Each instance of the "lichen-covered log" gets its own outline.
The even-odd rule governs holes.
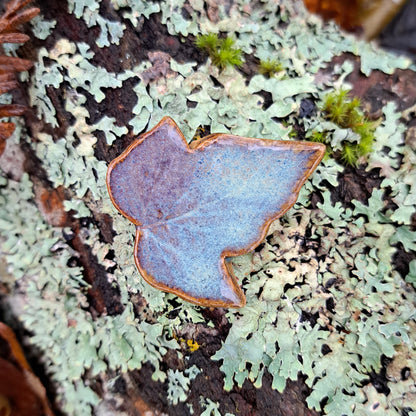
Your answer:
[[[13,119],[16,128],[0,158],[1,315],[19,334],[34,369],[40,374],[57,411],[70,415],[108,414],[201,415],[404,415],[415,411],[415,292],[416,261],[414,151],[416,132],[413,117],[416,100],[416,75],[408,59],[395,56],[349,36],[311,16],[297,2],[191,1],[70,0],[63,2],[37,0],[41,13],[27,29],[31,39],[19,49],[6,52],[36,63],[13,93],[13,103],[30,107],[23,120]],[[139,275],[132,259],[135,228],[112,208],[105,185],[107,165],[139,135],[165,116],[173,117],[189,141],[195,133],[228,132],[247,137],[306,140],[323,134],[333,150],[302,189],[298,203],[279,221],[275,222],[257,251],[232,260],[235,273],[245,293],[248,305],[237,310],[200,308],[149,287]],[[375,124],[375,137],[371,153],[361,156],[356,167],[345,167],[339,156],[347,144],[359,143],[360,135],[327,119],[321,107],[325,96],[340,89],[351,89],[350,96],[361,98],[361,112]],[[242,67],[219,69],[194,44],[196,35],[212,33],[233,38],[244,59]],[[277,60],[283,68],[271,77],[257,73],[259,61]]]

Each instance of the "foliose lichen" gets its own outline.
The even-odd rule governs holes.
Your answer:
[[[277,59],[285,69],[284,79],[254,75],[249,81],[234,67],[221,72],[208,62],[200,65],[170,61],[170,76],[147,82],[142,75],[150,62],[116,75],[93,63],[93,54],[88,45],[61,38],[51,50],[40,49],[28,92],[39,117],[54,128],[59,125],[47,88],[63,88],[65,108],[75,120],[62,137],[54,140],[50,134],[41,131],[33,141],[22,128],[10,141],[25,141],[40,159],[53,186],[65,185],[73,197],[64,204],[82,217],[97,209],[111,216],[115,235],[112,245],[99,241],[97,225],[90,224],[88,243],[119,288],[123,312],[115,316],[92,317],[87,308],[86,284],[81,267],[68,267],[69,258],[76,254],[66,241],[62,230],[47,224],[34,203],[32,183],[26,173],[19,182],[2,176],[0,184],[0,232],[3,252],[14,288],[11,300],[17,316],[31,333],[30,341],[43,352],[42,357],[67,414],[89,415],[100,401],[89,381],[107,370],[127,371],[140,368],[147,361],[154,366],[153,380],[168,380],[170,403],[184,401],[195,372],[159,368],[167,349],[175,349],[180,359],[183,353],[173,331],[190,323],[206,325],[200,309],[175,298],[177,314],[171,316],[173,296],[155,290],[141,279],[132,261],[134,227],[114,211],[105,188],[106,163],[95,158],[96,131],[103,131],[109,146],[130,128],[136,135],[166,116],[173,117],[189,140],[200,125],[208,126],[212,132],[229,132],[243,136],[289,139],[290,125],[297,121],[302,98],[323,98],[328,89],[338,88],[353,67],[348,62],[334,71],[340,77],[329,86],[315,77],[333,57],[347,51],[360,57],[361,71],[367,76],[374,69],[390,73],[411,63],[340,32],[333,24],[323,25],[317,17],[307,17],[299,3],[234,1],[229,10],[219,7],[216,22],[209,20],[202,1],[160,2],[112,0],[111,5],[135,26],[156,12],[171,34],[180,36],[224,32],[235,38],[237,47],[261,60]],[[212,359],[220,361],[226,391],[248,379],[260,388],[265,370],[273,376],[273,388],[281,391],[302,372],[311,391],[307,405],[333,416],[370,414],[391,415],[414,414],[416,369],[414,291],[416,263],[415,259],[405,280],[394,267],[394,259],[400,244],[406,253],[416,252],[416,234],[411,223],[416,204],[415,153],[404,138],[405,128],[393,102],[383,107],[383,122],[377,127],[367,169],[379,168],[382,182],[365,202],[354,200],[350,206],[331,200],[331,192],[345,168],[332,159],[325,160],[302,190],[297,205],[273,226],[259,251],[233,259],[234,270],[245,288],[248,304],[242,309],[226,313],[231,325],[230,332]],[[98,103],[104,99],[108,88],[121,88],[122,82],[136,76],[142,79],[133,87],[138,99],[128,126],[119,126],[116,119],[105,117],[90,125],[84,90]],[[120,42],[126,24],[113,23],[100,15],[100,0],[69,0],[69,12],[102,32],[96,43],[100,47]],[[377,391],[369,376],[382,368],[382,356],[391,359],[386,367],[388,395]],[[139,292],[147,302],[147,313],[137,317],[131,296]],[[203,415],[220,414],[220,404],[201,396]],[[306,134],[324,120],[314,117],[304,122]],[[41,38],[54,24],[37,22]],[[111,269],[107,265],[106,255],[111,248],[115,252]],[[272,103],[265,109],[264,91],[271,95]],[[312,194],[319,195],[317,206],[310,205]],[[331,147],[339,145],[335,133]],[[401,372],[406,367],[409,374],[404,377]],[[385,202],[387,195],[394,204]]]

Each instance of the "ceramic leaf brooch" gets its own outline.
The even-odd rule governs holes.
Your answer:
[[[226,134],[212,134],[188,145],[182,133],[171,118],[165,117],[157,126],[139,137],[118,157],[110,163],[107,175],[107,184],[110,197],[118,211],[136,225],[136,235],[134,253],[135,262],[143,278],[150,284],[158,289],[176,294],[186,300],[202,306],[225,307],[242,307],[245,303],[245,297],[226,258],[243,254],[255,248],[263,239],[271,222],[284,214],[295,202],[301,187],[322,159],[326,147],[318,143],[291,141],[281,141],[247,138]]]

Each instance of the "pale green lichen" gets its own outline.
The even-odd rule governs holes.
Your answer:
[[[50,35],[55,27],[57,22],[55,20],[49,21],[45,20],[42,15],[38,15],[31,19],[30,23],[31,23],[33,35],[39,39],[44,40]]]
[[[138,0],[110,0],[115,10],[123,9],[122,14],[123,18],[128,19],[134,27],[139,29],[140,24],[144,18],[148,19],[151,14],[157,13],[160,11],[160,7],[157,2]]]
[[[118,75],[92,64],[93,53],[86,44],[60,39],[52,50],[40,49],[28,93],[39,117],[56,128],[59,121],[46,88],[62,88],[65,108],[76,120],[59,139],[42,132],[32,141],[20,128],[12,140],[26,140],[37,154],[53,186],[64,185],[73,195],[64,208],[74,210],[79,218],[95,210],[111,215],[115,234],[113,245],[99,242],[97,226],[91,224],[81,238],[108,271],[109,281],[118,282],[123,314],[93,319],[87,310],[86,285],[80,268],[66,265],[74,253],[62,237],[62,231],[46,225],[34,203],[31,183],[25,174],[20,183],[0,177],[0,228],[2,251],[17,287],[12,297],[26,308],[14,311],[33,335],[29,339],[41,351],[45,366],[51,375],[67,414],[90,415],[99,401],[88,380],[108,370],[125,371],[140,368],[145,361],[154,365],[154,380],[168,380],[168,398],[173,404],[185,400],[194,372],[160,369],[161,360],[169,348],[180,350],[173,333],[188,324],[205,322],[199,308],[149,286],[139,275],[132,259],[134,226],[117,213],[108,198],[105,186],[106,164],[94,156],[95,131],[103,131],[108,145],[129,130],[107,116],[90,126],[85,91],[97,102],[104,100],[106,88],[120,88],[123,81],[136,75],[142,78],[133,89],[138,99],[128,126],[137,134],[159,122],[162,116],[173,116],[189,141],[199,125],[208,126],[212,131],[275,139],[288,138],[290,129],[276,120],[283,117],[289,125],[296,122],[302,98],[322,97],[329,87],[313,76],[335,56],[345,51],[359,54],[364,75],[377,68],[390,74],[394,68],[405,68],[410,62],[341,34],[333,24],[324,25],[315,17],[307,18],[301,6],[294,2],[235,2],[229,11],[219,7],[217,24],[210,21],[200,0],[186,2],[187,18],[180,12],[185,2],[110,0],[139,31],[143,18],[160,11],[171,35],[225,32],[236,37],[236,46],[260,59],[277,59],[286,68],[283,79],[254,75],[249,83],[241,73],[231,68],[220,72],[207,61],[204,65],[170,61],[171,74],[156,81],[145,82],[142,73],[152,65],[148,62]],[[244,285],[248,302],[244,308],[227,314],[231,324],[229,335],[212,359],[221,361],[226,391],[248,379],[260,388],[264,371],[271,372],[274,388],[282,392],[288,379],[296,379],[301,372],[312,390],[307,400],[309,407],[319,409],[325,398],[325,413],[336,416],[369,414],[398,415],[405,411],[414,414],[415,357],[415,318],[414,291],[392,266],[398,243],[408,252],[416,251],[416,235],[410,223],[416,204],[415,172],[416,160],[413,149],[403,141],[404,128],[394,104],[388,103],[384,112],[367,168],[380,168],[383,179],[380,189],[375,189],[367,202],[354,201],[351,208],[332,203],[328,185],[337,186],[342,166],[332,159],[325,160],[302,189],[296,206],[279,221],[274,223],[260,250],[232,260],[235,272]],[[69,11],[92,27],[99,25],[101,34],[96,43],[102,47],[120,41],[126,25],[108,21],[99,15],[100,0],[69,0]],[[386,370],[390,394],[378,393],[371,383],[363,386],[371,372],[381,370],[381,356],[393,358]],[[330,88],[340,88],[352,66],[348,61],[333,71],[338,78]],[[220,414],[219,403],[201,397],[202,415]],[[139,292],[148,305],[135,317],[131,296]],[[318,115],[302,121],[308,135],[325,121]],[[331,147],[339,146],[343,132],[332,125]],[[271,93],[273,102],[265,111],[260,90]],[[312,191],[322,199],[314,210],[309,208]],[[416,266],[412,261],[406,281],[415,282]],[[394,211],[382,198],[387,193],[398,207]],[[38,32],[45,34],[53,25],[40,22]],[[169,300],[175,298],[177,314],[172,319],[169,314],[174,308]],[[407,366],[411,375],[403,380],[400,371]],[[111,247],[115,259],[105,259]]]
[[[64,409],[69,414],[86,415],[90,414],[90,407],[98,404],[98,398],[92,390],[81,381],[88,369],[93,377],[106,369],[123,370],[141,368],[142,363],[150,359],[155,368],[153,376],[154,380],[163,380],[167,375],[159,369],[160,361],[169,348],[178,348],[176,341],[165,339],[163,325],[138,322],[133,313],[132,303],[126,302],[123,314],[113,317],[107,316],[95,320],[85,309],[87,301],[83,291],[87,286],[82,277],[82,270],[77,267],[68,267],[67,263],[74,252],[64,241],[61,231],[48,226],[42,218],[36,206],[32,201],[32,187],[26,173],[20,182],[8,181],[7,188],[3,188],[0,193],[1,203],[4,208],[0,215],[0,230],[2,237],[2,253],[7,256],[8,270],[22,287],[26,297],[24,311],[18,311],[23,324],[33,331],[32,343],[48,349],[48,353],[44,355],[45,365],[56,383],[60,394],[65,402]],[[15,205],[21,198],[20,209],[16,214]],[[13,296],[14,301],[22,296],[19,291]],[[93,240],[97,241],[97,234]]]
[[[73,14],[78,18],[82,18],[89,28],[96,26],[99,26],[100,30],[100,34],[95,43],[100,47],[110,46],[108,45],[113,44],[118,45],[125,29],[125,25],[118,22],[114,22],[102,17],[99,13],[99,11],[101,0],[68,0],[68,11]]]
[[[200,402],[202,407],[203,407],[203,411],[201,412],[201,416],[222,416],[222,415],[219,410],[219,403],[214,402],[208,398],[205,398],[201,396],[201,398]],[[223,416],[233,416],[232,414],[228,413],[227,413]]]
[[[191,367],[183,372],[176,370],[169,369],[167,372],[168,380],[168,385],[167,396],[169,401],[174,405],[187,400],[187,394],[190,387],[191,382],[201,371],[195,366]]]

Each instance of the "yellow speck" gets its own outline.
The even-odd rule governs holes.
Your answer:
[[[187,340],[186,342],[191,352],[193,352],[199,349],[200,347],[200,345],[195,341],[191,340]]]

